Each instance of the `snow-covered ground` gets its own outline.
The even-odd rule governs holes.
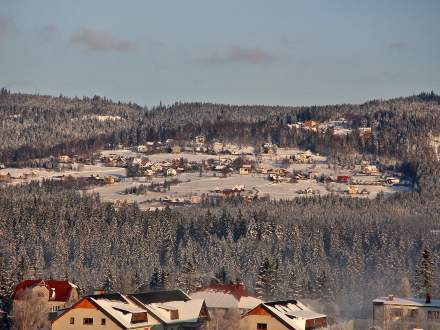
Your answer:
[[[267,174],[252,174],[246,175],[232,174],[224,179],[221,174],[212,172],[205,172],[201,177],[199,173],[182,173],[173,178],[177,178],[181,183],[171,186],[169,191],[163,192],[148,192],[142,195],[124,194],[125,189],[143,184],[149,184],[146,178],[126,178],[126,169],[117,167],[107,167],[99,165],[84,165],[78,170],[53,171],[49,170],[25,168],[21,169],[9,168],[0,170],[0,174],[4,175],[8,173],[17,178],[27,175],[27,178],[15,179],[11,183],[16,183],[65,175],[70,175],[74,177],[87,177],[91,175],[98,175],[104,177],[110,175],[118,177],[122,181],[112,184],[94,187],[92,191],[99,193],[103,200],[115,202],[120,201],[137,202],[145,209],[154,206],[161,206],[159,200],[164,197],[177,198],[187,198],[191,196],[206,194],[215,189],[230,189],[238,185],[243,185],[247,191],[251,191],[261,196],[267,193],[272,200],[291,199],[303,196],[298,191],[310,189],[321,195],[332,193],[343,194],[348,188],[348,184],[332,183],[328,184],[318,183],[314,180],[309,179],[291,183],[286,182],[278,183],[273,183],[267,179]],[[314,171],[319,175],[323,174],[327,176],[350,175],[353,179],[366,182],[378,180],[378,176],[355,176],[353,172],[345,169],[336,168],[327,164],[325,156],[313,155],[314,164],[304,164],[294,163],[287,166],[288,171]],[[180,153],[176,154],[162,153],[147,156],[151,162],[169,161],[173,159],[182,157],[191,161],[199,162],[212,158],[216,160],[220,157],[200,153]],[[276,168],[281,166],[282,160],[302,151],[294,148],[279,148],[276,157],[265,154],[260,156],[260,166],[267,168]],[[380,191],[386,195],[401,191],[409,191],[409,188],[400,186],[358,185],[359,191],[366,189],[370,194],[356,196],[374,198]],[[103,155],[107,156],[111,154],[124,155],[128,157],[139,157],[141,154],[126,149],[122,150],[108,150],[102,151]],[[156,177],[151,180],[156,183],[161,183],[172,178]],[[256,160],[256,156],[245,156],[251,160]],[[219,156],[233,159],[237,156]]]

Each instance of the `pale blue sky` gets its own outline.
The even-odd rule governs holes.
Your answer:
[[[0,85],[18,91],[47,94],[77,96],[96,94],[149,105],[179,101],[206,101],[245,104],[270,104],[299,105],[353,102],[362,102],[369,99],[410,95],[422,91],[440,91],[440,0],[303,0],[220,0],[216,1],[204,0],[0,0]]]

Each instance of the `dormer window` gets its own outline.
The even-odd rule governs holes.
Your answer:
[[[170,313],[170,319],[173,320],[179,319],[179,314],[177,309],[175,310],[171,310]]]
[[[138,313],[134,313],[132,314],[131,323],[137,323],[148,322],[148,313],[146,312],[142,312]]]

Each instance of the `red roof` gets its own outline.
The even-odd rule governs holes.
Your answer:
[[[210,290],[217,291],[233,295],[235,299],[240,300],[241,297],[247,297],[249,296],[254,297],[254,295],[253,295],[247,291],[244,285],[245,284],[225,284],[212,282],[208,287],[203,288],[197,291],[201,291]]]
[[[33,287],[37,285],[44,285],[49,291],[49,301],[60,301],[67,302],[71,295],[72,288],[76,286],[67,281],[53,280],[44,280],[38,279],[36,280],[25,280],[20,283],[16,286],[12,295],[12,299],[15,299],[16,295],[28,288]],[[51,294],[53,288],[55,291],[55,297],[51,299]]]

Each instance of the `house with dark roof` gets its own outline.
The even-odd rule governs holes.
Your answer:
[[[79,300],[78,287],[69,281],[61,280],[48,280],[37,279],[33,280],[25,280],[19,283],[15,288],[12,295],[13,307],[21,303],[30,296],[36,296],[48,301],[48,313],[52,312],[56,312],[62,309],[69,307]]]
[[[262,303],[249,311],[241,317],[240,324],[242,329],[257,330],[265,330],[269,329],[284,330],[310,330],[319,329],[327,327],[327,319],[326,315],[315,312],[303,304],[296,300],[285,300],[283,301],[275,301]]]
[[[52,321],[52,330],[71,329],[118,329],[157,330],[200,329],[210,318],[204,301],[199,299],[192,299],[180,290],[175,291],[161,291],[123,295],[119,293],[110,293],[87,296],[65,311]]]

